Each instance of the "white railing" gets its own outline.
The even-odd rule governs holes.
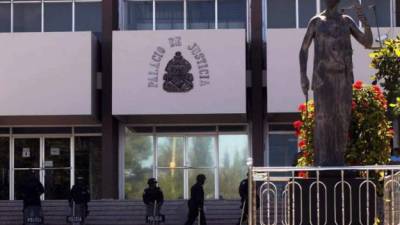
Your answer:
[[[387,165],[381,166],[325,167],[254,167],[249,163],[249,212],[249,225],[259,224],[264,225],[306,225],[373,225],[377,224],[394,225],[400,225],[400,166]],[[255,205],[259,197],[259,208]]]

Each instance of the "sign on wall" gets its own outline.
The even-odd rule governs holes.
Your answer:
[[[113,38],[113,115],[192,114],[246,114],[246,78],[245,55],[245,30],[208,30],[170,31],[115,31]]]

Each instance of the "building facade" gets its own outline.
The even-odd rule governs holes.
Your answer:
[[[205,189],[207,199],[237,199],[237,185],[246,175],[246,162],[248,157],[253,157],[255,165],[292,165],[297,149],[297,141],[291,123],[298,118],[297,107],[303,100],[299,83],[298,53],[308,20],[325,8],[322,0],[93,0],[0,0],[0,142],[0,200],[20,200],[20,187],[29,171],[33,169],[46,188],[44,199],[63,199],[77,177],[83,177],[88,181],[93,199],[139,199],[149,177],[157,177],[167,199],[188,199],[189,188],[198,173],[204,173],[208,177]],[[383,0],[375,1],[361,0],[373,27],[379,25],[381,36],[396,37],[400,24],[400,0]],[[374,71],[369,69],[368,51],[354,43],[355,78],[368,82]],[[340,7],[354,17],[352,9],[344,1]],[[371,4],[376,4],[376,15],[372,9]]]

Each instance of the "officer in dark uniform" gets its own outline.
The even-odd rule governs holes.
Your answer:
[[[44,192],[44,188],[43,186],[33,171],[30,171],[27,182],[23,186],[23,191],[22,195],[23,201],[23,206],[24,210],[28,207],[32,206],[36,206],[41,207],[41,202],[40,197]]]
[[[78,205],[83,207],[85,214],[82,216],[86,217],[89,213],[88,208],[88,203],[90,200],[90,193],[86,185],[85,184],[83,177],[78,177],[76,182],[70,191],[69,203],[71,208],[73,208],[73,204],[74,202],[76,207]]]
[[[247,222],[248,214],[248,175],[247,173],[247,178],[241,181],[239,187],[239,194],[241,198],[241,204],[240,208],[242,209],[242,214],[241,218],[237,224],[240,225],[241,223],[243,224],[246,220]],[[260,201],[259,196],[257,194],[256,199],[256,206],[258,210],[260,203]]]
[[[43,215],[41,207],[41,202],[40,197],[44,192],[45,191],[43,186],[35,174],[34,171],[30,171],[28,175],[28,179],[26,183],[22,186],[23,211],[24,220],[23,224],[26,224],[27,219],[30,218],[41,218],[42,223],[43,221]]]
[[[143,195],[143,201],[146,206],[146,218],[148,218],[148,216],[156,216],[160,215],[160,213],[161,207],[164,201],[164,198],[162,190],[158,187],[157,186],[157,182],[155,178],[149,178],[147,184],[148,182],[148,188],[145,189]]]
[[[189,210],[188,219],[185,225],[192,225],[200,213],[200,224],[202,225],[206,225],[206,218],[204,212],[204,193],[203,186],[206,180],[206,179],[205,175],[201,174],[200,173],[197,177],[197,183],[192,186],[191,191],[191,197],[188,203]]]

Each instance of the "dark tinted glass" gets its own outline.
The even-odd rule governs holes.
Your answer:
[[[98,37],[100,35],[101,31],[102,16],[101,11],[101,2],[78,2],[74,5],[76,5],[75,14],[75,27],[76,31],[90,31],[94,32]]]
[[[292,0],[267,0],[267,20],[268,28],[295,28],[296,26],[296,1]]]
[[[218,28],[222,29],[226,29],[233,28],[231,29],[240,28],[245,28],[246,26],[246,0],[218,0]]]
[[[11,30],[10,23],[11,25],[11,19],[10,17],[11,13],[10,4],[6,3],[8,4],[0,4],[0,32],[10,32]]]
[[[215,4],[213,0],[194,0],[190,1],[187,1],[187,23],[188,29],[211,29],[215,28]]]
[[[0,138],[0,188],[0,200],[8,200],[9,198],[9,147],[9,138],[1,137]]]
[[[127,29],[130,30],[149,30],[153,29],[153,5],[152,1],[129,1],[127,4],[127,17],[128,15],[127,24]]]
[[[14,4],[14,32],[40,32],[41,30],[41,4],[39,3],[17,3],[19,4]]]
[[[156,2],[156,29],[162,30],[183,29],[183,2],[181,1],[158,1],[160,2]]]
[[[314,0],[299,0],[299,25],[302,29],[303,28],[307,27],[309,21],[312,17],[316,15],[316,8],[317,10],[316,1]]]
[[[72,3],[45,3],[44,6],[44,31],[72,31]]]
[[[298,151],[297,144],[297,137],[293,134],[270,134],[269,137],[269,165],[272,166],[295,166],[296,160],[296,155]]]
[[[364,0],[363,2],[363,6],[364,10],[366,13],[367,18],[371,26],[376,26],[377,22],[379,27],[390,27],[390,0],[381,0],[377,1],[373,0]]]

